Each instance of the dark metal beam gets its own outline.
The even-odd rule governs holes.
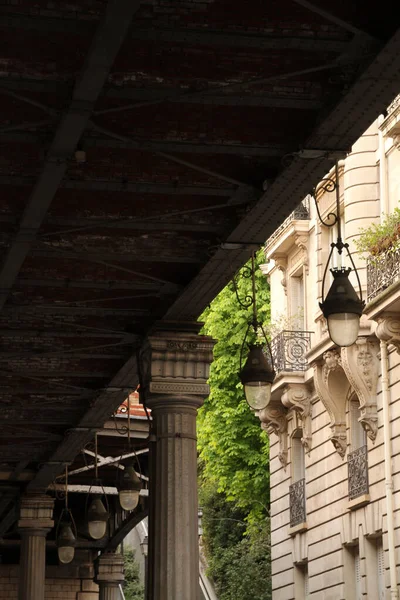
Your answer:
[[[234,48],[254,48],[260,50],[260,54],[267,50],[288,50],[314,52],[329,52],[338,53],[342,52],[346,44],[346,40],[341,36],[324,38],[320,35],[313,38],[303,35],[300,26],[298,35],[278,36],[265,33],[261,34],[251,34],[244,32],[231,33],[224,31],[206,29],[140,28],[133,25],[129,31],[129,39],[144,41],[168,42],[195,45]],[[0,21],[0,28],[24,29],[40,31],[48,34],[62,32],[70,32],[75,34],[86,35],[92,33],[94,28],[93,21],[79,19],[79,13],[71,13],[70,19],[63,10],[59,17],[47,17],[40,15],[28,15],[16,14],[2,15]]]
[[[24,278],[20,277],[15,284],[15,288],[34,287],[73,289],[106,290],[106,291],[125,290],[130,290],[151,292],[155,295],[164,293],[162,285],[150,282],[110,281],[77,280],[65,279],[52,279],[30,278]],[[56,335],[67,336],[77,336],[73,332],[67,331],[59,331]],[[93,337],[107,337],[107,331],[104,335],[100,334],[94,334]],[[46,331],[40,330],[40,335],[47,335]],[[110,332],[111,336],[115,338],[116,332]],[[180,291],[178,285],[175,291]],[[14,333],[18,334],[19,330]],[[121,336],[124,333],[120,332]]]
[[[102,98],[109,99],[132,100],[137,107],[141,103],[147,104],[148,102],[161,101],[165,98],[176,103],[228,106],[241,106],[301,110],[318,110],[323,107],[318,91],[313,94],[295,91],[290,96],[288,92],[284,95],[274,92],[266,91],[242,94],[228,94],[222,93],[219,87],[210,90],[210,94],[201,98],[189,95],[185,89],[177,87],[151,88],[138,88],[127,85],[121,86],[114,86],[107,84],[102,92]],[[3,80],[0,77],[0,90],[20,91],[46,93],[62,92],[68,96],[70,86],[63,81],[51,81],[24,79],[23,74],[19,74],[17,78],[10,76]],[[11,134],[4,134],[1,139],[12,139]],[[94,114],[104,114],[108,109],[99,110]],[[37,138],[42,140],[46,136],[38,134]],[[317,91],[319,84],[315,84]],[[28,140],[29,133],[26,134]]]
[[[105,551],[115,551],[120,544],[130,531],[136,527],[142,520],[148,516],[148,508],[141,510],[137,510],[134,512],[130,513],[128,517],[124,520],[120,526],[113,534],[109,540],[107,545]]]
[[[100,191],[116,191],[142,194],[179,195],[186,195],[191,196],[196,195],[203,196],[230,197],[235,189],[234,187],[193,186],[176,184],[168,184],[140,183],[123,180],[118,181],[102,180],[66,180],[61,181],[60,188]],[[0,185],[21,186],[33,186],[36,178],[7,175],[2,175],[0,178]],[[16,138],[16,141],[23,141]]]
[[[95,103],[98,98],[116,56],[122,44],[134,14],[140,6],[140,0],[109,0],[105,13],[98,26],[84,64],[83,68],[77,78],[72,95],[72,100],[68,110],[61,119],[46,157],[43,169],[35,185],[21,219],[17,233],[0,270],[0,310],[4,305],[8,296],[8,291],[12,286],[35,238],[36,233],[40,227],[67,169],[67,161],[75,149],[86,127]]]
[[[5,315],[32,314],[36,315],[61,314],[66,313],[80,316],[93,315],[112,315],[129,317],[129,319],[142,318],[151,315],[150,311],[139,309],[123,309],[100,307],[79,307],[67,305],[57,305],[53,304],[45,305],[36,305],[32,304],[26,304],[7,306],[3,309]]]
[[[161,246],[158,254],[151,255],[144,250],[135,252],[118,253],[110,252],[92,252],[88,251],[76,252],[59,251],[58,248],[49,246],[48,248],[36,248],[31,251],[30,256],[42,258],[65,258],[70,260],[89,261],[112,261],[116,263],[124,262],[135,263],[145,262],[166,263],[170,264],[174,263],[191,264],[196,264],[204,262],[204,255],[207,251],[206,247],[203,248],[203,256],[198,249],[198,255],[190,256],[184,254],[180,255],[163,255]]]

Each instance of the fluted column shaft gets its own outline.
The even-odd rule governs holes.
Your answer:
[[[41,530],[28,530],[21,533],[20,575],[19,580],[19,591],[18,600],[44,600],[45,584],[45,565],[46,537],[47,531]]]
[[[121,597],[118,584],[114,584],[107,582],[99,583],[99,600],[120,600]]]
[[[20,519],[18,525],[21,538],[20,566],[19,577],[18,600],[44,600],[45,596],[46,539],[46,535],[51,529],[54,523],[52,517],[54,500],[47,496],[29,496],[21,499]]]
[[[149,567],[148,600],[194,600],[198,599],[199,581],[197,475],[196,426],[197,409],[201,404],[200,399],[195,397],[180,397],[162,396],[151,398],[148,403],[152,410],[155,437],[155,441],[151,446],[151,464],[154,471],[151,475],[149,535]]]

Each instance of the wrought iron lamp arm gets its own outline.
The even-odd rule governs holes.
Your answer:
[[[339,186],[339,180],[338,163],[336,160],[335,167],[335,179],[327,178],[322,179],[320,184],[314,188],[311,194],[314,200],[319,221],[326,227],[331,228],[338,224],[338,238],[341,239],[340,222],[340,209]],[[316,199],[317,191],[321,189],[326,192],[331,192],[336,191],[336,214],[332,212],[328,213],[326,220],[323,219],[320,212],[318,203]],[[331,218],[332,216],[334,221],[330,222]]]

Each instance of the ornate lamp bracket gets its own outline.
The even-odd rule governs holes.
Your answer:
[[[279,459],[284,469],[286,471],[288,455],[287,430],[287,412],[285,408],[278,404],[271,404],[258,413],[260,420],[262,429],[266,431],[270,435],[273,433],[277,435],[279,439],[279,444],[280,448],[279,453]]]
[[[311,398],[307,386],[304,384],[289,384],[283,391],[281,399],[282,403],[286,408],[294,410],[299,416],[302,423],[303,436],[301,441],[307,453],[310,454],[312,439]]]
[[[379,372],[379,361],[378,357],[379,347],[378,343],[365,337],[360,337],[352,346],[341,349],[342,366],[351,385],[358,396],[360,407],[360,416],[359,420],[369,438],[374,442],[376,438],[378,429],[377,404],[377,387]]]
[[[330,425],[332,432],[330,438],[337,452],[343,459],[345,455],[347,447],[346,420],[346,400],[348,392],[350,386],[342,366],[341,357],[337,350],[333,349],[323,353],[322,362],[313,363],[315,387],[319,398],[325,407],[330,418]]]
[[[384,315],[376,319],[378,324],[375,333],[378,339],[385,341],[389,344],[391,344],[395,346],[397,352],[400,354],[400,321],[397,316],[391,315]]]

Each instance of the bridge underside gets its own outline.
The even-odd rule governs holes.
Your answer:
[[[377,7],[373,1],[334,2],[330,0],[229,1],[179,2],[171,0],[84,0],[54,3],[27,0],[17,3],[0,3],[2,50],[0,77],[0,361],[0,536],[12,540],[18,514],[16,499],[25,492],[43,493],[69,462],[72,471],[83,467],[81,450],[139,382],[137,356],[143,340],[156,322],[192,323],[254,249],[264,241],[399,92],[400,36],[391,17],[398,5],[389,0]],[[101,435],[103,457],[121,455],[125,439]],[[147,434],[143,429],[134,444],[140,449]],[[70,485],[88,483],[77,474]],[[147,460],[143,453],[143,472],[147,473]]]

